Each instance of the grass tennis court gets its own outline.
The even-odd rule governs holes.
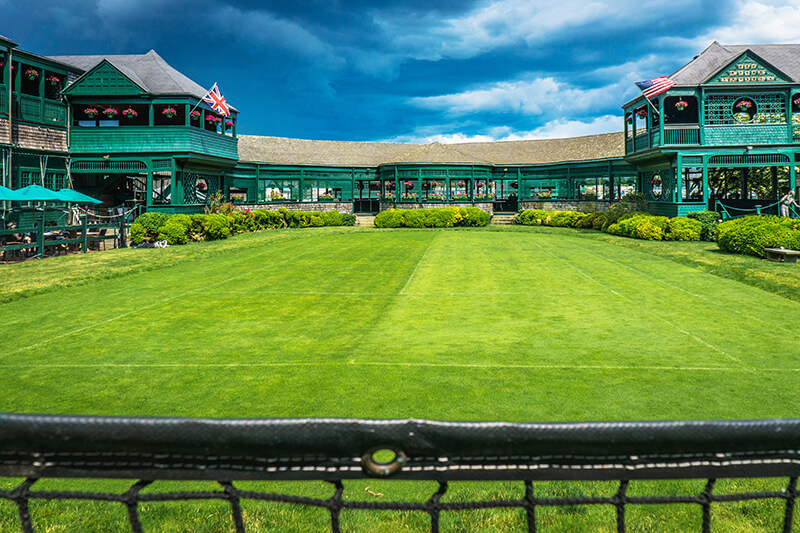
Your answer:
[[[245,234],[224,243],[204,243],[176,249],[123,250],[23,265],[39,285],[61,268],[73,273],[76,282],[61,288],[56,281],[38,293],[0,305],[0,381],[1,411],[119,415],[230,417],[337,417],[536,421],[797,417],[797,386],[800,374],[799,302],[667,257],[642,247],[622,245],[609,236],[545,228],[421,231],[326,228]],[[413,531],[416,518],[378,517],[362,530],[395,531],[399,523]],[[514,529],[514,517],[480,517],[478,530]],[[758,530],[763,514],[732,518],[730,531]],[[605,518],[591,513],[554,522],[558,531]],[[0,503],[0,523],[7,531],[15,522],[13,508]],[[286,511],[280,531],[304,531]],[[472,531],[465,517],[454,521],[453,530]],[[10,282],[23,271],[8,269]],[[687,509],[685,520],[692,524],[694,510]],[[81,285],[81,271],[93,281]],[[697,250],[714,244],[690,243]],[[670,248],[683,243],[651,243]],[[585,490],[602,490],[599,482]]]

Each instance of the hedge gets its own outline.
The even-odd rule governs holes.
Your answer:
[[[379,228],[394,228],[403,227],[420,228],[427,227],[484,226],[488,225],[491,217],[486,211],[473,207],[454,207],[427,209],[390,209],[379,213],[374,220],[375,226]]]
[[[231,235],[268,229],[304,227],[333,226],[355,226],[356,217],[352,214],[344,214],[334,211],[325,212],[309,211],[291,211],[285,208],[274,211],[267,210],[237,211],[225,214],[219,213],[186,215],[182,214],[168,215],[163,213],[151,212],[140,215],[130,227],[130,236],[133,244],[163,240],[172,245],[185,244],[189,242],[206,241],[224,239]]]
[[[525,225],[537,225],[594,229],[621,236],[647,240],[662,240],[695,241],[700,240],[702,227],[701,222],[684,217],[667,218],[643,213],[616,211],[588,213],[565,211],[524,210],[515,217],[515,223]]]
[[[752,215],[727,221],[719,224],[717,228],[717,245],[723,251],[764,257],[764,247],[782,247],[796,250],[800,249],[800,220],[768,215]]]

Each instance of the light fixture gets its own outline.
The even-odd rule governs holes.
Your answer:
[[[110,159],[110,155],[104,155],[103,158],[104,160],[108,160]]]

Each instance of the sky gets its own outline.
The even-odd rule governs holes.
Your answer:
[[[403,0],[279,0],[0,0],[0,33],[20,44],[20,48],[43,55],[133,54],[156,50],[168,63],[206,88],[217,82],[225,98],[240,111],[239,133],[326,140],[424,142],[459,142],[564,137],[622,130],[622,104],[639,94],[633,82],[672,73],[715,40],[725,44],[800,43],[800,0],[785,1],[713,0],[548,0]]]

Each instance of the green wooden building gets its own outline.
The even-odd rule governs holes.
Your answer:
[[[648,102],[641,96],[623,105],[625,117],[625,160],[640,169],[640,186],[650,202],[651,212],[671,216],[708,208],[733,215],[761,212],[777,213],[776,201],[788,190],[797,190],[796,167],[800,150],[800,51],[800,45],[725,45],[715,42],[670,77],[676,85]]]
[[[3,184],[16,189],[34,182],[55,189],[68,185],[101,199],[107,207],[141,205],[147,209],[171,212],[198,212],[217,191],[243,208],[257,207],[372,213],[392,207],[431,207],[443,205],[476,205],[491,212],[514,212],[527,208],[601,210],[628,192],[643,192],[653,213],[673,216],[708,208],[735,214],[776,211],[774,204],[785,189],[796,189],[796,144],[800,136],[800,45],[728,46],[716,42],[671,76],[677,85],[648,102],[642,96],[624,104],[624,132],[559,139],[443,144],[343,142],[237,135],[238,110],[223,118],[201,101],[207,90],[170,66],[154,50],[142,55],[40,56],[19,49],[13,41],[0,36],[0,160]]]

